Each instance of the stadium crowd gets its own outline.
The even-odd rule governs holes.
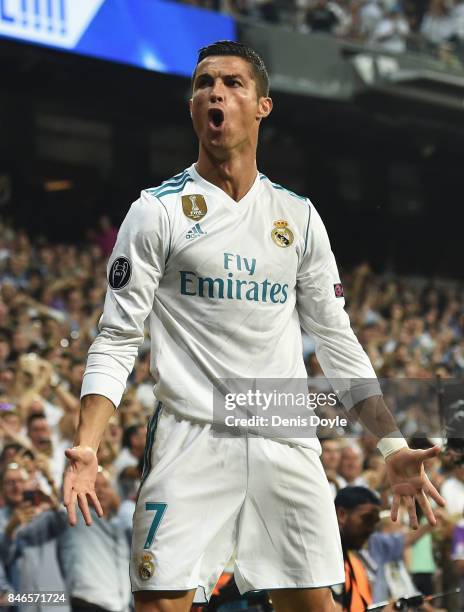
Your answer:
[[[464,37],[464,2],[459,0],[201,0],[182,0],[187,4],[227,13],[239,18],[243,18],[283,25],[305,32],[327,33],[351,41],[368,43],[391,52],[403,52],[407,50],[430,53],[450,65],[458,65],[463,59]]]
[[[31,239],[26,232],[3,223],[0,227],[0,593],[3,603],[14,592],[66,591],[70,602],[57,609],[123,611],[131,606],[128,566],[132,514],[142,471],[147,423],[155,404],[149,370],[149,342],[143,344],[120,407],[111,420],[98,453],[100,469],[96,488],[105,514],[88,530],[81,520],[75,529],[69,528],[61,502],[64,449],[71,446],[78,417],[80,388],[88,347],[95,336],[106,290],[106,263],[117,234],[108,217],[101,218],[99,231],[89,231],[84,244],[51,244],[44,238]],[[332,436],[323,440],[322,462],[335,496],[349,486],[368,487],[378,501],[380,522],[374,521],[365,532],[367,544],[357,555],[367,569],[374,602],[410,594],[419,589],[426,594],[456,586],[464,572],[464,467],[444,458],[429,461],[428,473],[448,503],[446,511],[438,511],[439,526],[433,531],[424,523],[413,536],[402,521],[394,525],[389,518],[389,489],[384,464],[369,435]],[[464,285],[455,281],[443,282],[374,274],[366,263],[342,275],[352,324],[380,376],[391,380],[433,382],[438,373],[442,379],[460,379],[464,373]],[[440,423],[424,416],[420,392],[407,392],[405,404],[399,403],[397,416],[413,447],[427,448]],[[304,356],[312,377],[320,373],[311,339],[304,337]],[[440,603],[448,610],[459,610],[461,605],[454,594]],[[357,511],[344,500],[348,513]]]

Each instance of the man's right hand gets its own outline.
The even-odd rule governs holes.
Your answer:
[[[64,477],[63,494],[64,492],[64,504],[67,509],[69,524],[72,526],[76,525],[77,520],[76,511],[76,501],[77,501],[85,521],[86,525],[90,526],[92,523],[88,502],[90,500],[99,517],[103,517],[103,511],[95,491],[95,484],[98,467],[96,452],[90,447],[77,446],[65,451],[65,454],[69,461]]]

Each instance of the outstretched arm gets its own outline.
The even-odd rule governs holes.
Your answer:
[[[314,207],[308,203],[308,223],[304,241],[300,245],[300,263],[297,278],[297,305],[301,326],[314,338],[317,358],[325,375],[334,388],[345,407],[354,411],[366,429],[376,436],[379,448],[386,460],[387,474],[393,490],[392,519],[396,520],[401,499],[405,501],[408,508],[412,527],[416,529],[418,525],[415,508],[414,499],[418,501],[431,524],[436,524],[427,496],[432,497],[439,505],[444,505],[444,501],[426,476],[423,465],[425,460],[438,454],[439,449],[435,447],[426,451],[409,449],[383,399],[374,369],[351,328],[349,318],[344,308],[344,297],[336,264],[324,224]]]
[[[86,524],[91,526],[92,522],[88,502],[92,503],[97,513],[101,517],[103,513],[100,503],[96,495],[94,487],[98,468],[97,451],[104,431],[111,416],[116,408],[109,399],[100,395],[86,395],[82,400],[79,425],[76,435],[74,447],[65,451],[66,456],[69,462],[65,475],[63,488],[64,504],[67,509],[69,522],[73,526],[77,523],[76,511],[76,500],[83,515]]]
[[[119,404],[126,385],[127,378],[132,370],[138,349],[144,338],[144,323],[152,308],[155,293],[164,271],[169,241],[169,225],[167,213],[161,203],[146,192],[142,192],[141,198],[131,207],[119,231],[117,241],[108,265],[108,286],[103,314],[99,326],[99,334],[90,348],[81,391],[82,400],[79,424],[74,447],[65,451],[69,461],[64,480],[64,502],[68,512],[69,524],[76,525],[76,500],[88,526],[92,523],[88,505],[89,500],[101,517],[102,510],[94,488],[98,467],[97,450],[110,417]]]

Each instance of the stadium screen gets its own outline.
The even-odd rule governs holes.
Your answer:
[[[200,9],[160,0],[56,0],[0,0],[0,37],[9,38],[112,61],[126,63],[150,70],[187,76],[191,74],[198,49],[217,39],[236,39],[235,22],[229,17]]]

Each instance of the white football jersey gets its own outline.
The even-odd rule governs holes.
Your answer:
[[[374,379],[375,374],[370,362],[351,329],[335,260],[323,222],[311,202],[286,190],[260,173],[249,191],[238,203],[216,186],[203,179],[193,165],[156,188],[144,190],[130,209],[120,229],[115,247],[108,264],[108,289],[98,335],[90,348],[81,395],[98,394],[105,396],[118,406],[144,334],[144,321],[150,316],[152,373],[156,382],[154,395],[169,409],[184,418],[211,423],[213,416],[213,390],[221,379],[307,379],[302,353],[301,327],[314,338],[317,357],[326,377],[336,379]],[[319,442],[310,436],[291,441],[319,449]]]

